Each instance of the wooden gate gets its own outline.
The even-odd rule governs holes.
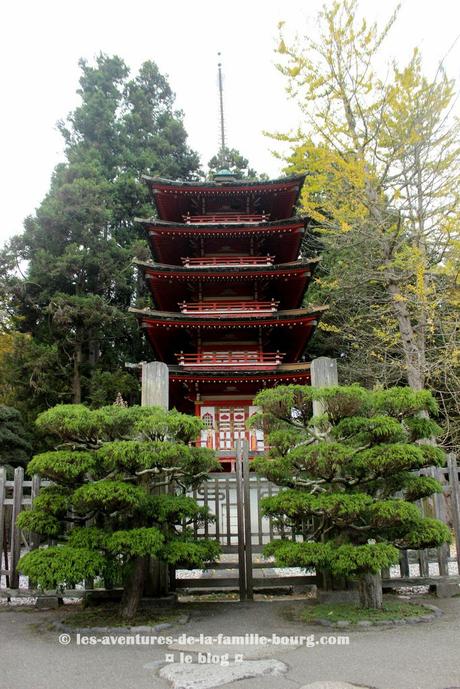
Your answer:
[[[255,587],[263,589],[281,586],[303,585],[315,582],[315,576],[266,576],[264,571],[274,566],[268,562],[261,562],[258,556],[262,553],[263,546],[281,534],[275,528],[271,519],[262,515],[260,503],[263,497],[275,495],[281,489],[269,481],[249,472],[248,440],[236,440],[236,454],[235,471],[222,474],[212,474],[202,486],[190,494],[198,503],[207,507],[216,519],[202,527],[195,527],[195,537],[215,538],[221,546],[223,555],[222,561],[213,567],[214,574],[210,576],[205,572],[198,578],[193,578],[176,576],[176,589],[238,589],[241,600],[252,599]],[[231,570],[233,574],[225,576],[218,576],[224,570]],[[284,530],[283,537],[291,537],[291,532]]]

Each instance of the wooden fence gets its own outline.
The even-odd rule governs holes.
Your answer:
[[[459,580],[460,570],[460,498],[459,469],[455,455],[449,455],[446,468],[429,471],[443,483],[444,491],[423,505],[424,510],[446,521],[454,532],[453,548],[446,545],[438,549],[415,551],[402,551],[399,567],[399,577],[395,571],[383,573],[386,584],[390,581],[402,585],[426,585],[448,577]],[[16,525],[17,516],[23,509],[29,509],[34,499],[48,482],[40,482],[39,476],[33,476],[31,480],[25,480],[23,468],[15,468],[13,480],[7,479],[5,467],[0,470],[0,596],[27,595],[27,582],[23,582],[19,593],[20,576],[17,566],[20,555],[41,545],[38,534],[22,531]],[[215,524],[197,529],[196,536],[214,538],[219,541],[227,553],[238,549],[237,500],[234,474],[220,474],[210,478],[194,495],[203,504],[207,505],[216,516]],[[249,525],[248,542],[254,552],[260,552],[264,544],[275,536],[272,523],[262,516],[259,507],[259,498],[279,491],[278,487],[264,480],[251,475],[248,482],[248,494],[252,516]],[[72,595],[83,595],[76,591]]]

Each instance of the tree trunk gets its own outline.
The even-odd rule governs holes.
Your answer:
[[[397,284],[390,279],[388,287],[389,294],[391,294],[393,310],[397,319],[406,365],[408,385],[414,390],[418,391],[424,389],[425,379],[425,370],[426,366],[425,357],[425,343],[423,337],[418,337],[413,326],[409,310],[405,302],[401,300],[401,296]]]
[[[380,573],[376,574],[371,573],[367,573],[360,576],[358,580],[358,586],[360,605],[361,608],[381,609],[383,600],[382,589],[382,581]]]
[[[75,346],[73,358],[73,379],[72,383],[73,401],[74,404],[81,404],[81,385],[80,368],[82,357],[82,347],[80,342],[76,342]]]
[[[100,351],[99,340],[95,338],[92,332],[90,332],[88,338],[88,363],[91,369],[94,369],[96,366],[100,356]]]
[[[121,614],[123,618],[128,620],[134,618],[137,612],[141,599],[143,591],[148,558],[144,557],[138,557],[134,560],[133,567],[131,574],[125,585],[121,605]]]
[[[318,570],[319,575],[318,579],[320,583],[319,584],[319,588],[325,591],[342,591],[349,590],[349,585],[346,577],[342,576],[333,575],[329,570],[323,569],[325,570]]]

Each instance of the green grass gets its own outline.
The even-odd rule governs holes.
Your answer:
[[[74,627],[121,627],[145,625],[151,626],[165,622],[172,622],[178,617],[177,612],[158,612],[146,610],[139,610],[134,619],[128,621],[122,618],[118,606],[98,606],[93,608],[84,608],[70,613],[64,617],[62,621],[67,625]]]
[[[340,620],[346,620],[353,624],[363,620],[369,620],[375,622],[387,620],[397,620],[427,614],[427,609],[421,606],[401,601],[384,601],[382,609],[364,609],[350,603],[326,603],[310,605],[306,607],[301,611],[299,616],[302,621],[307,622],[312,622],[322,618],[331,622],[336,622]]]

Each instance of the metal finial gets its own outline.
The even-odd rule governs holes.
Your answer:
[[[218,52],[218,56],[219,60],[218,65],[218,77],[219,91],[220,113],[220,136],[221,140],[220,145],[222,164],[224,164],[226,156],[225,131],[224,115],[223,94],[222,66],[220,60],[221,54],[222,53]]]

